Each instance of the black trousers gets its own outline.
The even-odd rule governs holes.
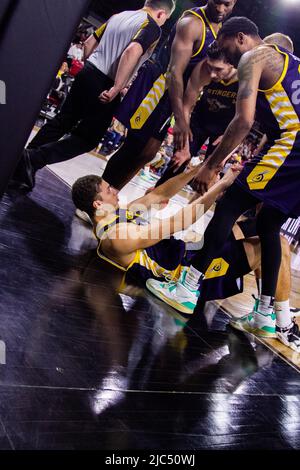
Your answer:
[[[98,69],[88,62],[87,62],[84,68],[76,77],[69,94],[60,112],[52,120],[45,124],[30,143],[28,147],[30,151],[30,159],[35,170],[39,169],[48,164],[64,161],[91,150],[96,147],[98,143],[111,123],[115,110],[119,103],[119,96],[109,104],[102,104],[99,100],[100,93],[105,90],[111,88],[113,81],[108,77],[101,73]],[[63,136],[67,136],[64,139],[59,141]]]
[[[204,234],[204,243],[203,248],[192,258],[192,265],[201,272],[205,273],[214,258],[218,258],[224,244],[229,237],[233,226],[237,219],[246,211],[261,202],[251,194],[245,191],[235,182],[227,191],[216,207],[215,213]],[[261,245],[262,288],[262,294],[274,297],[276,292],[277,282],[281,261],[281,252],[280,229],[287,219],[287,215],[272,207],[263,206],[257,217],[256,223],[257,233],[260,239]]]
[[[103,179],[111,185],[120,190],[137,174],[140,169],[153,160],[161,145],[161,143],[164,137],[162,135],[161,140],[156,137],[152,137],[146,142],[137,137],[137,132],[129,131],[124,143],[110,159],[103,174]]]
[[[129,180],[131,180],[144,164],[145,159],[142,153],[144,148],[145,148],[146,142],[136,138],[135,134],[129,130],[126,139],[122,145],[109,160],[105,168],[103,175],[103,179],[108,183],[117,189],[121,190]]]

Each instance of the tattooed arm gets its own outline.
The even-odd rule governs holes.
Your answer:
[[[196,179],[199,192],[203,194],[207,189],[209,182],[215,174],[216,169],[220,164],[243,140],[248,134],[253,124],[255,115],[257,95],[264,62],[264,58],[261,54],[257,55],[256,51],[251,51],[244,54],[238,66],[239,88],[237,99],[235,116],[225,131],[222,141],[213,153],[202,166]]]

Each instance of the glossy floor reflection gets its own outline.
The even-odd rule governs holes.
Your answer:
[[[117,292],[121,279],[114,269],[102,264],[95,256],[93,249],[95,243],[89,229],[73,218],[73,208],[67,187],[46,169],[39,174],[37,187],[31,195],[6,194],[0,206],[1,296],[0,340],[6,344],[6,365],[0,365],[0,449],[283,449],[300,448],[300,377],[298,372],[252,338],[228,328],[226,316],[210,305],[205,315],[200,312],[188,321],[155,299],[143,289],[130,284],[123,292]]]

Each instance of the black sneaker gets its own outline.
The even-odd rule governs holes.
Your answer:
[[[292,308],[291,306],[290,310],[294,317],[299,317],[300,315],[300,308]]]
[[[22,157],[9,183],[9,187],[11,187],[22,190],[28,191],[32,191],[35,185],[35,171],[31,163],[30,156],[30,151],[25,148],[22,154]]]
[[[280,328],[276,325],[276,333],[277,339],[290,348],[297,352],[300,352],[300,333],[299,328],[297,324],[293,319],[292,323],[287,327],[285,328]]]

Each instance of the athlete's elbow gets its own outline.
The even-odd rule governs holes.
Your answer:
[[[241,132],[246,133],[250,132],[251,129],[254,123],[254,119],[241,115],[237,115],[235,119],[235,124],[237,129]]]
[[[125,50],[123,53],[123,57],[124,57],[129,60],[132,59],[139,60],[139,59],[143,54],[143,49],[141,45],[137,42],[132,42]]]
[[[167,82],[176,82],[183,78],[183,73],[181,69],[176,65],[172,65],[169,69],[169,73],[167,75]]]

